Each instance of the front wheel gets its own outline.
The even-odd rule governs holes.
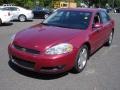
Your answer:
[[[87,63],[88,55],[88,48],[85,44],[84,47],[83,45],[79,51],[78,56],[77,54],[77,59],[76,59],[74,68],[73,69],[75,73],[78,73],[82,71],[85,67]]]

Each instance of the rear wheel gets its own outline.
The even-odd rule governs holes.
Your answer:
[[[26,16],[24,15],[20,15],[19,17],[19,21],[22,22],[26,21]]]
[[[85,67],[87,63],[88,55],[88,47],[85,45],[81,47],[77,56],[77,58],[75,62],[75,65],[73,69],[74,72],[77,73],[81,72]]]
[[[112,31],[109,36],[109,38],[107,42],[106,41],[106,46],[110,46],[112,44],[113,36],[114,32]]]

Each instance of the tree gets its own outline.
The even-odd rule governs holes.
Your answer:
[[[39,5],[43,7],[44,5],[44,0],[39,0]]]
[[[0,5],[4,4],[3,3],[3,0],[0,0]]]
[[[24,7],[28,8],[30,8],[28,9],[33,8],[34,5],[33,0],[24,0]]]
[[[50,7],[52,3],[52,0],[44,0],[44,6],[47,7],[49,6]]]
[[[78,7],[79,7],[81,2],[83,1],[81,0],[75,0],[75,2],[76,2]]]
[[[52,0],[0,0],[0,3],[1,5],[7,3],[12,3],[16,5],[25,7],[29,7],[29,8],[34,6],[35,4],[36,6],[36,1],[40,2],[39,3],[38,5],[48,7],[52,7]],[[87,1],[87,4],[91,5],[95,4],[97,6],[105,7],[105,6],[107,2],[111,7],[116,7],[120,6],[120,0],[72,0],[70,1],[75,1],[79,7],[81,2],[85,2],[86,3]],[[69,1],[67,0],[62,0],[65,1]]]

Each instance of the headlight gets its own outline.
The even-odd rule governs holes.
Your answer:
[[[16,35],[15,33],[11,38],[11,42],[10,43],[12,44]]]
[[[57,54],[57,55],[71,52],[73,50],[73,46],[71,44],[65,43],[61,43],[63,44],[59,44],[52,47],[48,49],[47,49],[45,53],[49,55],[53,55]]]

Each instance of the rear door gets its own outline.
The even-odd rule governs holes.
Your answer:
[[[103,30],[102,31],[102,41],[103,39],[102,43],[105,43],[108,39],[109,35],[111,31],[111,28],[113,24],[108,14],[104,11],[100,11],[100,16],[102,23]]]

